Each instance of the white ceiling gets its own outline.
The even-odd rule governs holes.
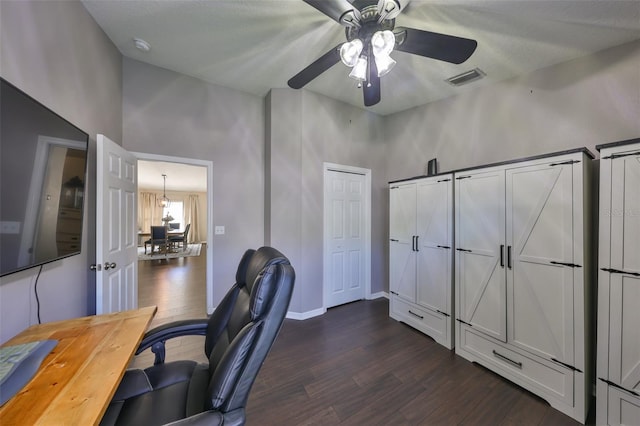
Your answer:
[[[345,40],[343,27],[301,0],[82,0],[86,8],[124,56],[199,78],[208,82],[261,96],[266,95],[271,88],[285,88],[289,79],[327,51]],[[640,0],[412,0],[396,20],[396,25],[443,33],[477,40],[478,48],[471,58],[459,66],[401,52],[391,53],[399,64],[382,79],[382,101],[368,110],[385,115],[465,92],[476,87],[506,79],[640,38]],[[348,75],[349,69],[339,63],[306,86],[308,90],[363,108],[362,91]],[[456,88],[450,86],[443,80],[476,67],[488,74],[484,79]],[[133,37],[142,38],[151,44],[151,51],[144,53],[134,48]]]
[[[162,174],[166,174],[166,192],[178,191],[185,192],[207,192],[207,171],[206,167],[194,166],[185,164],[155,161],[138,160],[138,188],[141,190],[150,190],[163,191],[163,179]]]

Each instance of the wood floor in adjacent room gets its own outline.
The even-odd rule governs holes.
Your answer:
[[[301,321],[287,319],[252,389],[247,409],[247,425],[548,425],[578,425],[574,420],[552,408],[544,401],[486,369],[463,359],[412,328],[388,318],[388,300],[379,299],[372,301],[361,301],[330,309],[325,315]],[[200,257],[147,262],[139,262],[139,306],[157,304],[159,309],[153,325],[177,319],[201,317],[205,315],[205,249]],[[167,343],[167,360],[188,358],[205,361],[202,337],[191,337]],[[152,353],[139,355],[132,365],[142,367],[152,364]]]

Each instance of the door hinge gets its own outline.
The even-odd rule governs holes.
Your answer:
[[[582,373],[583,372],[579,369],[573,366],[566,363],[560,361],[554,358],[551,358],[551,362],[552,361],[561,365],[569,369]]]
[[[601,270],[607,272],[612,273],[625,274],[629,275],[636,276],[640,277],[640,273],[635,272],[631,272],[620,270],[615,269],[611,268],[601,268]]]
[[[450,317],[450,315],[440,310],[437,310],[435,311],[447,317]]]
[[[564,262],[550,261],[550,264],[565,266],[577,268],[579,268],[583,266],[571,263]]]
[[[550,166],[567,165],[581,162],[578,160],[569,160],[564,162],[552,163],[548,165]]]
[[[604,159],[615,159],[623,157],[630,156],[640,155],[640,151],[638,151],[636,152],[623,153],[617,154],[613,154],[609,156],[601,158]]]
[[[602,378],[598,379],[607,384],[623,391],[631,394],[637,397],[640,397],[639,393],[623,387],[609,380]]]

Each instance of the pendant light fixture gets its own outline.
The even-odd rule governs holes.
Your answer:
[[[158,199],[158,205],[161,207],[166,208],[164,207],[169,207],[171,201],[167,198],[166,193],[166,174],[162,174],[163,180],[164,180],[163,185],[163,195],[162,197]]]

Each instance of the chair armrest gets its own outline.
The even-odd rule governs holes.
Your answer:
[[[176,337],[194,335],[206,335],[208,320],[206,317],[201,319],[195,319],[176,321],[153,328],[146,333],[143,338],[135,353],[137,355],[151,347],[155,355],[154,365],[156,365],[164,363],[165,353],[165,349],[164,345],[165,341]]]

